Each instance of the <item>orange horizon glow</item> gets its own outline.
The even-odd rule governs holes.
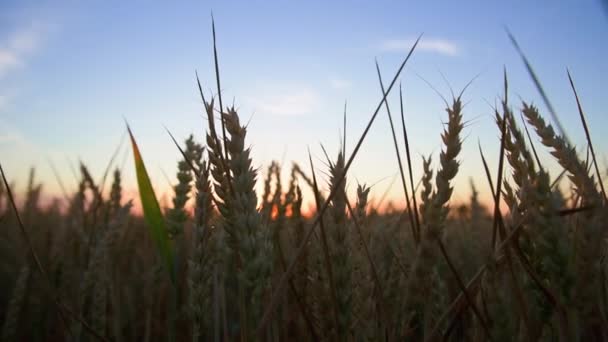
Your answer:
[[[377,207],[378,197],[369,197],[367,212],[374,210],[381,214],[404,212],[406,207],[406,203],[402,196],[393,196],[386,199]],[[125,205],[128,201],[132,201],[132,206],[131,213],[135,216],[139,217],[143,215],[138,190],[134,188],[129,189],[123,189],[122,196],[122,204]],[[62,213],[67,207],[67,201],[62,194],[50,194],[42,192],[40,199],[39,206],[46,209],[54,202],[58,200],[61,205]],[[313,217],[317,210],[315,203],[312,199],[308,200],[305,198],[302,207],[301,213],[304,218],[309,219]],[[171,207],[172,193],[167,190],[160,195],[157,194],[157,199],[163,211]],[[479,202],[483,209],[490,215],[494,209],[494,200],[486,196],[479,195]],[[469,207],[471,201],[465,200],[452,199],[449,203],[450,210],[450,214],[453,215],[456,209],[463,205]],[[193,200],[191,197],[186,205],[186,211],[193,216]],[[502,200],[500,210],[502,214],[508,213],[508,208]],[[24,194],[18,194],[16,199],[19,205],[24,201]],[[277,214],[277,207],[273,206],[271,217],[276,218]],[[286,213],[287,218],[291,216],[291,210],[289,207]],[[351,203],[355,202],[351,197]]]

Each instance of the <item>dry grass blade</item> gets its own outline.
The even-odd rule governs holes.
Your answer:
[[[556,112],[554,108],[548,98],[541,83],[524,53],[515,38],[509,30],[505,28],[507,34],[515,48],[525,65],[528,73],[532,79],[543,100],[560,132],[561,136],[569,143],[569,140]]]
[[[608,202],[608,198],[607,198],[600,171],[599,170],[596,158],[594,147],[592,143],[589,130],[581,104],[572,78],[569,70],[567,70],[568,78],[575,97],[580,117],[582,122],[586,137],[587,141],[591,154],[596,173],[601,189],[605,202]]]
[[[398,144],[391,112],[388,103],[386,99],[385,91],[383,83],[379,66],[377,59],[375,63],[380,86],[382,92],[385,98],[384,103],[389,121],[395,150],[395,153],[397,158],[401,181],[406,201],[406,206],[408,213],[412,234],[416,245],[420,243],[420,233],[418,229],[419,225],[415,222],[411,207],[410,200],[409,192],[407,188],[403,166],[398,146]]]
[[[320,209],[307,232],[300,246],[296,252],[294,259],[283,276],[282,276],[270,298],[270,300],[257,331],[258,336],[262,336],[263,331],[270,320],[270,318],[278,304],[278,298],[286,284],[288,278],[295,268],[296,265],[303,254],[306,245],[312,236],[315,228],[328,207],[328,203],[334,198],[336,192],[332,191],[321,209]],[[340,177],[336,182],[338,184],[342,182],[346,175],[373,123],[378,114],[387,95],[394,85],[401,72],[417,46],[422,36],[421,34],[413,45],[408,54],[400,66],[393,79],[375,110],[363,133],[358,141],[345,166],[344,171]]]
[[[63,328],[67,330],[69,335],[73,334],[68,327],[65,315],[66,312],[74,319],[81,323],[90,335],[101,341],[107,341],[107,339],[100,335],[85,321],[66,307],[59,299],[59,297],[53,287],[53,282],[49,275],[44,268],[37,254],[34,249],[31,239],[24,225],[15,202],[10,185],[9,184],[1,164],[0,165],[0,172],[8,198],[17,220],[18,225],[28,248],[30,254],[35,263],[36,266],[47,282],[48,288],[51,292],[54,303],[57,308],[62,322]]]
[[[503,112],[501,131],[501,140],[499,158],[498,174],[497,178],[496,189],[493,194],[494,204],[494,209],[493,213],[494,215],[492,235],[492,243],[491,247],[495,249],[496,243],[497,230],[499,227],[499,220],[501,219],[500,206],[501,190],[503,178],[504,162],[506,149],[507,129],[507,116],[509,115],[508,102],[508,84],[506,68],[504,70],[504,98],[502,102]]]
[[[195,76],[197,83],[197,85],[202,102],[204,107],[203,107],[206,111],[206,108],[209,103],[206,99],[203,92],[202,87],[199,76],[197,71],[195,69]],[[219,140],[217,140],[217,134],[215,130],[215,126],[212,121],[212,123],[208,124],[209,130],[210,130],[209,134],[217,141],[215,142],[219,144]],[[213,97],[212,100],[210,101],[213,101]]]
[[[496,189],[494,193],[494,211],[493,209],[494,216],[492,236],[492,243],[491,247],[495,248],[496,244],[496,240],[498,225],[498,217],[500,214],[500,203],[502,180],[504,166],[505,148],[505,141],[507,133],[507,114],[506,110],[502,118],[501,137],[500,152],[497,181],[496,185]]]
[[[186,154],[168,128],[165,127],[166,132],[168,133],[177,148],[180,152],[181,154],[188,166],[194,174],[197,179],[199,175],[199,172],[190,159]]]
[[[402,129],[404,137],[406,153],[406,156],[408,164],[408,171],[410,183],[410,189],[412,189],[412,195],[414,215],[418,234],[420,231],[420,221],[417,202],[416,195],[416,190],[414,186],[412,167],[408,135],[407,133],[404,116],[404,106],[402,89],[401,82],[399,86],[400,109]]]
[[[564,176],[567,172],[566,168],[565,170],[564,168],[551,184],[550,187],[552,189],[554,189]]]
[[[495,192],[493,183],[488,165],[483,153],[480,143],[478,141],[478,144],[479,150],[487,180],[491,191],[492,198],[495,198]]]
[[[224,144],[224,158],[228,158],[228,150],[226,144],[226,132],[225,123],[223,117],[223,105],[221,91],[220,74],[218,57],[216,41],[216,35],[215,24],[213,14],[211,14],[212,24],[213,47],[214,55],[214,60],[216,79],[217,88],[219,104],[219,109],[221,122],[222,132],[222,136]]]

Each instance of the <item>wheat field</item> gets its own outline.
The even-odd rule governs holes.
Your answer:
[[[410,55],[415,52],[415,44],[390,83],[353,151],[327,151],[325,166],[274,163],[260,171],[253,168],[247,132],[235,108],[223,106],[221,96],[207,97],[200,91],[207,127],[207,136],[191,136],[176,145],[181,155],[171,204],[161,208],[150,182],[134,134],[130,134],[140,198],[128,198],[123,194],[120,169],[109,173],[107,189],[81,164],[78,192],[66,195],[67,210],[60,210],[60,199],[48,206],[40,206],[41,187],[32,173],[21,206],[17,206],[7,177],[0,187],[0,270],[2,339],[6,341],[237,341],[608,341],[607,198],[582,108],[579,113],[587,136],[587,156],[569,142],[561,128],[554,128],[535,104],[510,100],[506,73],[502,101],[493,114],[501,151],[484,151],[499,154],[498,174],[493,174],[483,160],[487,179],[472,185],[472,196],[466,206],[452,207],[453,180],[464,160],[460,159],[464,113],[462,93],[446,102],[444,132],[436,138],[443,146],[437,156],[426,155],[422,165],[412,165],[405,120],[391,122],[406,210],[389,210],[372,205],[367,184],[356,184],[356,197],[348,198],[349,169],[376,117],[389,108],[386,100]],[[538,160],[537,148],[549,151],[564,171],[553,175]],[[489,208],[480,203],[475,186],[490,189],[494,201]],[[407,154],[399,155],[397,144],[404,134]],[[423,168],[422,179],[412,179],[412,167]],[[141,201],[143,215],[134,214],[132,201]],[[312,213],[303,209],[306,200],[317,206]],[[256,183],[264,184],[262,193],[256,192]],[[289,175],[289,184],[281,184],[284,175]],[[314,198],[304,198],[303,193],[312,193]]]

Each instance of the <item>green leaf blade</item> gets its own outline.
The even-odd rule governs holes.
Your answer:
[[[131,141],[134,158],[136,174],[142,208],[145,220],[148,226],[153,239],[165,263],[171,279],[172,283],[175,284],[175,274],[174,259],[172,247],[165,224],[165,221],[150,180],[142,157],[134,137],[128,125],[127,127]]]

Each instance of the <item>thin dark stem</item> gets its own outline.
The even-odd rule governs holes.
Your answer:
[[[417,202],[416,195],[416,190],[414,186],[413,177],[412,166],[408,136],[405,123],[404,114],[404,110],[402,88],[400,83],[399,89],[400,105],[400,109],[402,128],[403,133],[404,137],[406,152],[406,156],[408,164],[408,170],[410,182],[410,187],[412,190],[412,195],[414,215],[418,234],[420,234],[420,221]]]
[[[420,242],[420,238],[417,224],[415,222],[413,213],[411,208],[410,201],[409,192],[407,188],[403,166],[398,146],[398,144],[391,112],[388,103],[385,98],[384,104],[386,109],[389,120],[394,146],[399,168],[400,173],[400,177],[406,201],[406,204],[412,232],[412,235],[417,246]],[[380,86],[381,90],[384,96],[385,91],[378,62],[376,59],[376,68]]]
[[[592,158],[595,169],[600,186],[605,202],[608,202],[608,200],[601,175],[599,170],[593,145],[591,139],[589,130],[581,104],[569,70],[567,70],[568,78],[576,100],[579,113],[581,119],[590,151],[591,151]]]

